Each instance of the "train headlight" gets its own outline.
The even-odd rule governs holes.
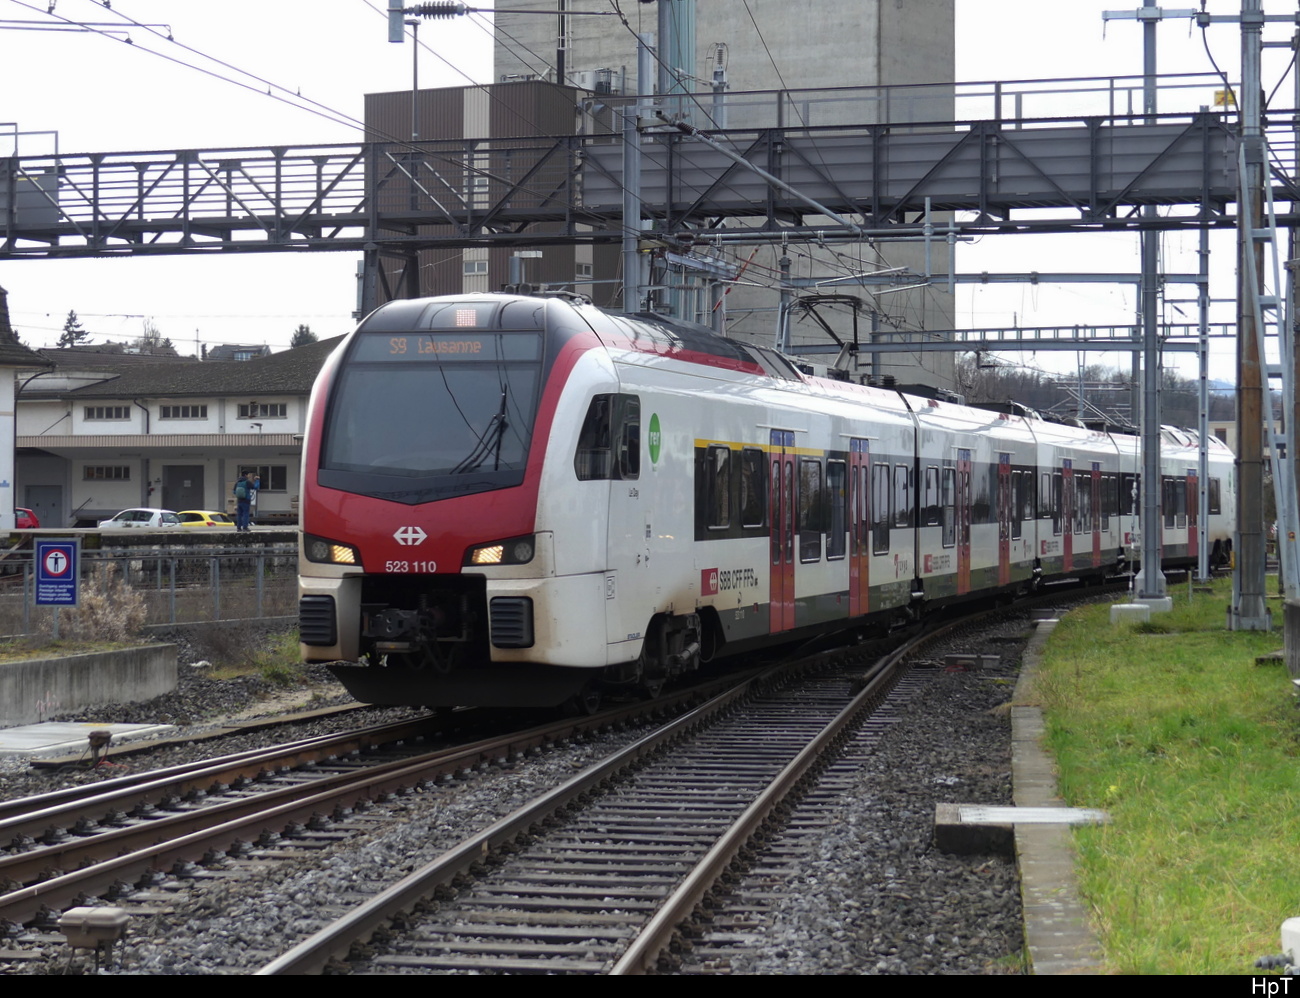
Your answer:
[[[534,536],[530,535],[471,548],[466,552],[465,565],[512,565],[525,564],[531,561],[535,552]]]
[[[354,565],[359,566],[362,562],[355,547],[312,535],[303,535],[303,550],[307,559],[312,562],[328,564]]]

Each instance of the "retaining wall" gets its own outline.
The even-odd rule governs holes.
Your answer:
[[[0,664],[0,724],[10,725],[40,722],[51,716],[99,704],[132,702],[151,698],[175,689],[178,680],[177,645],[159,644],[119,650],[87,653],[63,657],[34,659]]]

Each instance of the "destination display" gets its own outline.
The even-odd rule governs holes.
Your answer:
[[[394,362],[417,361],[456,362],[537,361],[540,355],[541,341],[535,330],[524,333],[414,333],[405,335],[377,334],[360,336],[350,359],[354,362]]]

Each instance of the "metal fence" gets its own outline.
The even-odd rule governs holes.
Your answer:
[[[82,550],[80,584],[83,595],[89,591],[116,594],[138,594],[144,605],[147,625],[257,618],[295,614],[297,599],[297,546],[289,542],[255,547],[206,547],[189,551],[171,549]],[[0,579],[0,635],[51,635],[57,618],[61,636],[77,637],[77,613],[72,607],[60,609],[35,605],[34,566],[30,551],[5,558]]]

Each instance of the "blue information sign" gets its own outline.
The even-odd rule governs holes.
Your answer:
[[[78,606],[79,553],[80,539],[59,540],[35,540],[36,575],[35,580],[35,605],[56,606]]]

